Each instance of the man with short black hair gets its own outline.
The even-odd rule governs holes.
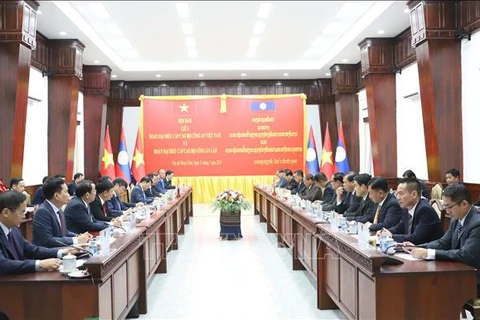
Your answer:
[[[292,171],[290,169],[286,169],[285,172],[285,179],[287,180],[287,184],[286,189],[290,190],[294,190],[298,185],[297,181],[294,179]]]
[[[60,208],[69,202],[69,195],[67,190],[67,186],[64,180],[60,178],[53,178],[46,181],[43,187],[43,191],[45,195],[46,199],[38,208],[35,213],[32,224],[32,232],[33,238],[32,242],[36,245],[48,247],[58,247],[80,243],[87,243],[91,236],[87,233],[79,235],[67,230],[64,214]]]
[[[21,234],[17,227],[25,217],[26,209],[26,197],[21,193],[10,190],[0,194],[0,275],[29,273],[37,271],[53,271],[58,269],[60,265],[60,259],[64,254],[71,253],[76,253],[79,251],[73,248],[65,249],[51,249],[37,246],[28,242]]]
[[[32,201],[32,205],[39,205],[45,201],[46,200],[43,191],[43,186],[45,183],[49,178],[50,177],[46,176],[42,179],[42,185],[37,189],[35,193]]]
[[[377,231],[385,228],[387,229],[396,226],[401,221],[402,215],[402,211],[394,195],[389,192],[388,184],[385,178],[380,176],[378,177],[372,178],[368,184],[368,190],[370,199],[377,204],[377,206],[374,217],[373,222],[369,227],[369,231]]]
[[[95,200],[89,203],[90,209],[93,216],[97,221],[111,221],[117,217],[109,214],[108,209],[107,201],[111,200],[113,196],[114,192],[114,185],[111,181],[105,180],[96,184],[96,193]],[[119,220],[119,224],[122,222]]]
[[[168,189],[175,189],[175,186],[172,185],[172,180],[174,175],[174,171],[170,170],[168,170],[166,171],[165,182],[165,188]]]
[[[448,185],[454,184],[456,183],[460,183],[460,172],[458,169],[454,168],[452,168],[445,173],[445,178]]]
[[[324,212],[325,211],[329,211],[336,210],[337,208],[337,197],[338,195],[337,190],[341,189],[343,193],[347,194],[345,193],[347,192],[343,190],[343,183],[344,177],[342,172],[336,172],[333,176],[332,180],[331,185],[334,191],[333,196],[330,201],[323,200],[322,207]],[[346,195],[342,194],[342,197]],[[324,198],[325,200],[325,196],[324,194]],[[327,189],[324,190],[327,191]]]
[[[321,200],[325,203],[331,203],[331,202],[334,197],[334,193],[335,193],[331,182],[329,182],[328,178],[325,173],[321,172],[320,172],[316,174],[314,178],[317,185],[321,188],[322,192],[323,195]],[[343,174],[342,176],[342,181],[343,179]]]
[[[348,211],[349,212],[356,212],[360,204],[362,198],[355,194],[355,187],[354,178],[358,173],[354,171],[351,171],[345,175],[343,181],[344,181],[343,188],[339,188],[336,190],[337,196],[337,201],[336,206],[334,210],[338,213],[343,214]]]
[[[299,194],[303,193],[306,187],[304,183],[304,174],[302,170],[296,170],[293,175],[293,177],[297,183],[297,187],[294,189],[292,189],[291,194]]]
[[[410,242],[416,245],[439,239],[444,233],[441,221],[434,209],[430,206],[426,200],[421,198],[421,189],[420,182],[416,179],[410,178],[400,179],[397,189],[396,196],[399,205],[403,210],[401,223],[389,229],[381,229],[378,234],[384,234],[391,237],[397,242]]]
[[[315,186],[314,178],[312,174],[307,174],[304,178],[304,183],[306,187],[302,193],[299,193],[300,198],[306,200],[313,202],[321,199],[322,197],[322,192],[320,188],[316,185]]]
[[[370,174],[363,173],[355,176],[354,180],[355,188],[355,192],[357,196],[361,197],[360,203],[358,209],[355,211],[348,211],[344,213],[344,217],[345,217],[349,220],[354,220],[361,223],[372,222],[374,217],[376,208],[376,204],[369,198],[368,193],[368,184],[371,178]]]
[[[131,212],[133,207],[139,206],[143,206],[144,204],[143,202],[133,203],[129,203],[121,201],[120,197],[125,193],[128,186],[127,182],[121,178],[117,178],[112,181],[113,185],[114,194],[111,200],[107,200],[107,204],[109,215],[117,217]]]
[[[83,180],[84,180],[84,175],[81,173],[76,173],[73,180],[68,186],[68,194],[69,192],[70,196],[74,196],[77,185]]]
[[[282,169],[278,169],[276,173],[277,180],[276,187],[281,188],[285,188],[288,184],[288,183],[285,177],[285,171]]]
[[[426,249],[420,248],[409,249],[415,258],[433,260],[456,261],[461,262],[477,269],[477,296],[480,296],[480,212],[472,205],[470,194],[466,187],[462,184],[452,184],[447,186],[443,193],[443,207],[452,218],[450,224],[449,228],[442,238],[425,244]]]
[[[148,176],[144,176],[146,177],[141,178],[140,182],[132,189],[131,200],[132,203],[137,203],[141,202],[147,204],[149,204],[153,202],[154,198],[150,197],[147,197],[145,191],[149,189],[151,185],[152,181],[151,180]]]

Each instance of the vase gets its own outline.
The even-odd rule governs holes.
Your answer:
[[[241,211],[235,211],[231,212],[229,211],[221,210],[220,215],[220,238],[228,240],[237,240],[243,237],[241,231]]]

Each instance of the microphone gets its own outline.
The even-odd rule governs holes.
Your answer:
[[[67,244],[61,241],[54,239],[53,239],[56,243],[61,245],[65,247],[75,248],[81,252],[88,254],[89,256],[93,256],[93,253],[89,250],[82,248],[76,247],[73,245]]]
[[[112,224],[112,225],[114,228],[118,228],[122,230],[126,233],[127,233],[126,229],[121,226],[116,226]]]

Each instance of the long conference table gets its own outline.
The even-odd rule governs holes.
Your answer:
[[[260,221],[266,223],[268,233],[277,233],[277,246],[291,249],[293,270],[306,270],[316,282],[317,304],[318,309],[339,309],[350,319],[458,319],[463,305],[469,300],[476,297],[476,272],[474,268],[458,262],[430,261],[413,261],[407,258],[389,257],[375,248],[360,246],[357,238],[342,231],[334,230],[327,224],[289,203],[285,198],[274,195],[260,185],[255,185],[254,190],[254,209]]]
[[[147,288],[155,273],[167,273],[167,250],[178,250],[178,236],[184,233],[184,229],[193,213],[192,188],[186,188],[181,194],[180,198],[173,199],[166,206],[138,224],[135,229],[119,237],[111,244],[109,254],[90,257],[85,264],[92,276],[82,279],[71,279],[59,272],[41,272],[19,275],[6,275],[0,277],[0,311],[4,312],[11,320],[22,319],[49,320],[66,319],[71,320],[92,318],[107,319],[124,319],[136,302],[141,314],[147,314]]]

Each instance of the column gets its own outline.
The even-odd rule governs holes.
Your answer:
[[[331,67],[332,83],[332,92],[335,97],[335,104],[337,123],[342,122],[344,132],[347,155],[349,161],[350,169],[357,171],[359,170],[359,109],[357,94],[357,64],[336,64]]]
[[[0,1],[0,121],[0,176],[7,185],[12,177],[21,177],[23,169],[23,154],[25,138],[26,116],[28,100],[28,89],[31,58],[31,52],[36,46],[36,12],[39,4],[35,1]]]
[[[420,82],[420,94],[422,106],[429,179],[431,181],[442,181],[447,170],[451,168],[456,168],[463,172],[462,114],[461,83],[461,42],[455,38],[455,30],[457,26],[456,13],[456,1],[410,1],[408,5],[410,9],[412,44],[415,48]]]
[[[80,41],[73,39],[66,40],[50,40],[50,62],[53,75],[49,77],[48,88],[48,102],[49,106],[48,111],[48,157],[49,175],[64,174],[69,181],[73,176],[73,168],[75,141],[77,118],[78,96],[82,74],[84,45]]]
[[[394,58],[394,40],[387,38],[366,38],[359,45],[361,52],[361,73],[364,78],[367,98],[368,112],[372,149],[374,172],[375,176],[393,177],[397,177],[397,154],[396,131],[396,98],[395,75],[390,69],[395,65]]]
[[[326,130],[327,123],[328,123],[330,136],[331,140],[333,158],[332,159],[334,163],[337,142],[338,138],[337,129],[337,118],[335,108],[335,98],[332,94],[332,83],[331,79],[317,79],[318,89],[320,93],[319,102],[320,122],[322,133],[322,146],[324,141]]]
[[[103,148],[103,144],[105,133],[105,127],[107,108],[107,103],[110,92],[110,81],[111,69],[107,66],[83,66],[83,73],[84,101],[84,137],[85,145],[84,150],[85,172],[85,178],[92,180],[97,180],[99,176],[101,155]],[[112,128],[109,129],[111,134]]]

